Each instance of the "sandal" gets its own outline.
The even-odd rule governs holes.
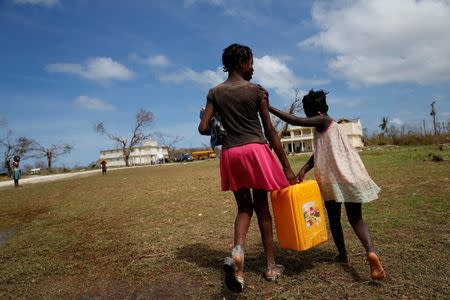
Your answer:
[[[226,257],[224,260],[224,266],[223,266],[225,273],[225,283],[228,289],[233,292],[238,293],[242,292],[244,285],[244,277],[237,275],[237,272],[242,273],[244,265],[244,254],[242,248],[238,245],[232,249],[231,257]]]
[[[374,252],[369,252],[367,256],[368,261],[370,266],[371,278],[374,280],[379,280],[379,281],[383,280],[386,276],[386,274],[379,258]]]
[[[270,282],[276,281],[283,273],[285,269],[284,266],[277,264],[274,265],[270,267],[268,267],[265,276],[267,281],[268,280]]]

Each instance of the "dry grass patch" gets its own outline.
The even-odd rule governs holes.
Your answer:
[[[62,181],[25,186],[21,189],[0,190],[0,232],[11,232],[0,245],[0,298],[151,299],[235,299],[235,295],[226,290],[223,283],[222,260],[228,253],[228,246],[232,241],[233,224],[236,210],[232,194],[219,192],[219,173],[217,161],[117,170],[104,176],[81,177]],[[285,276],[275,283],[267,283],[263,278],[264,262],[256,221],[252,221],[246,247],[246,288],[238,299],[294,299],[301,298],[324,299],[448,298],[450,291],[448,281],[449,272],[447,267],[449,259],[450,150],[439,151],[445,161],[432,163],[427,156],[430,151],[438,151],[431,147],[408,147],[404,148],[386,148],[363,151],[361,155],[373,178],[383,189],[380,200],[364,206],[365,217],[371,228],[374,240],[389,277],[382,283],[371,282],[362,247],[348,225],[344,225],[351,265],[346,266],[329,262],[336,252],[331,241],[312,250],[301,252],[277,249],[277,260],[286,266]],[[290,157],[296,171],[308,157]]]

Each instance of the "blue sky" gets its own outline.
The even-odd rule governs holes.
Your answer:
[[[448,121],[450,115],[450,0],[415,1],[411,0],[318,1],[256,0],[175,0],[171,1],[117,0],[0,0],[0,120],[5,121],[16,136],[24,135],[46,145],[62,142],[73,143],[75,147],[72,153],[57,160],[56,165],[85,165],[98,158],[100,149],[114,148],[114,143],[94,131],[94,124],[101,120],[110,132],[124,136],[130,136],[136,112],[141,108],[152,111],[156,118],[147,132],[159,131],[168,135],[185,137],[178,147],[194,147],[208,144],[208,138],[197,134],[198,110],[204,105],[208,89],[225,78],[220,61],[223,48],[235,42],[250,46],[253,50],[255,65],[254,82],[260,83],[269,90],[272,105],[282,108],[293,98],[295,88],[303,94],[311,88],[327,90],[331,117],[360,117],[363,125],[370,132],[376,132],[382,116],[388,116],[392,124],[420,127],[423,119],[431,131],[430,102],[435,101],[439,121]]]

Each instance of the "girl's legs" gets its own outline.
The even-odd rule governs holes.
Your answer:
[[[266,278],[270,280],[274,280],[281,275],[282,271],[284,270],[283,266],[275,264],[273,245],[273,233],[272,220],[269,208],[268,202],[267,191],[263,190],[253,190],[254,204],[254,208],[258,219],[258,223],[260,231],[266,257],[267,270],[266,274]]]
[[[236,276],[243,278],[243,267],[244,269],[243,261],[244,259],[242,251],[239,251],[239,249],[243,249],[245,242],[246,237],[250,223],[253,213],[253,207],[251,194],[249,189],[241,189],[233,193],[234,194],[238,208],[238,212],[235,220],[234,233],[234,244],[233,259],[236,266],[237,267]]]
[[[369,229],[367,225],[364,221],[362,217],[362,210],[361,203],[345,203],[345,207],[347,215],[348,220],[354,231],[363,245],[367,253],[371,252],[375,252]]]
[[[375,251],[369,229],[367,225],[364,221],[362,217],[362,210],[361,203],[345,203],[345,206],[348,220],[359,239],[363,245],[367,253],[369,263],[371,270],[371,275],[372,279],[378,280],[382,280],[385,276],[384,270],[378,257]]]
[[[14,182],[16,188],[17,187],[19,186],[19,180],[14,178]]]
[[[333,238],[335,244],[339,254],[336,259],[340,262],[348,263],[348,261],[342,227],[340,219],[341,219],[341,203],[334,201],[325,201],[325,205],[327,212],[330,228]]]

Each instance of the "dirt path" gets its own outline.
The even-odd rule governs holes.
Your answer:
[[[94,174],[99,173],[102,171],[100,170],[91,170],[89,171],[84,171],[80,172],[68,173],[49,175],[40,176],[38,175],[31,177],[20,179],[20,185],[33,184],[43,182],[53,181],[65,179],[74,177],[79,176],[90,176]],[[9,181],[0,182],[0,188],[12,187],[15,185],[14,184],[13,180],[7,180]]]
[[[33,184],[43,182],[55,181],[74,177],[87,176],[91,176],[101,172],[101,169],[97,169],[95,170],[83,171],[71,173],[67,173],[50,175],[42,175],[44,176],[37,175],[30,177],[20,179],[20,185]],[[108,168],[108,172],[114,171],[126,168],[131,168],[154,167],[163,166],[161,165],[146,165],[144,166],[132,166],[128,167]],[[11,180],[0,182],[0,189],[6,188],[15,186],[13,180]],[[162,165],[169,165],[176,164],[178,163],[167,163]],[[192,163],[198,163],[204,161],[197,161],[195,162],[189,162]]]

